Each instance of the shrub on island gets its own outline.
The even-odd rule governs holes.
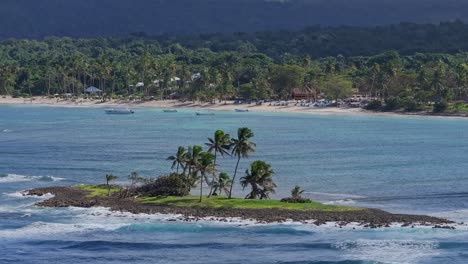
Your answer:
[[[310,203],[313,201],[307,198],[301,197],[296,198],[290,197],[285,198],[281,199],[281,202],[290,203]]]
[[[137,188],[136,192],[142,195],[152,197],[156,197],[163,196],[161,197],[172,196],[180,196],[178,197],[189,195],[190,191],[190,187],[182,174],[173,173],[172,174],[161,176],[155,179],[148,180],[147,182],[140,187]]]
[[[281,199],[281,202],[290,203],[311,203],[312,201],[310,199],[302,197],[301,194],[305,191],[303,190],[302,190],[300,186],[296,185],[292,190],[291,193],[291,197],[289,197]]]

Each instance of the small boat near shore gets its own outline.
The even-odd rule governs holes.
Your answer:
[[[247,109],[235,109],[235,112],[249,112],[249,110]]]
[[[168,113],[175,113],[179,111],[175,109],[174,109],[164,109],[163,112]]]
[[[196,112],[195,114],[198,116],[214,116],[215,114],[216,113],[206,112]]]
[[[113,108],[111,109],[106,109],[105,112],[107,114],[134,114],[134,111],[128,108]]]

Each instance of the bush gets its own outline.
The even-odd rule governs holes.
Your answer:
[[[402,102],[401,98],[397,97],[393,97],[385,99],[385,105],[384,110],[387,111],[391,111],[399,109],[402,107]]]
[[[454,104],[453,107],[452,106],[454,112],[468,112],[468,104],[467,104],[463,102],[458,102]]]
[[[415,100],[407,99],[404,103],[404,107],[405,111],[410,112],[420,110],[420,108],[419,104],[414,101]]]
[[[292,198],[294,197],[287,197],[289,198],[285,198],[281,199],[281,202],[290,203],[311,203],[312,201],[310,199],[302,197]]]
[[[137,189],[137,193],[147,196],[153,197],[164,196],[162,197],[169,196],[187,196],[190,192],[190,187],[186,183],[185,177],[179,174],[173,173],[173,174],[162,176],[152,180],[150,180],[145,184]]]
[[[379,100],[373,100],[371,101],[367,104],[365,108],[368,110],[377,110],[381,108],[382,106],[382,102]]]
[[[441,113],[446,111],[448,107],[448,103],[444,101],[439,101],[441,102],[436,102],[433,106],[433,112],[436,113]]]
[[[17,98],[21,97],[22,93],[17,90],[14,90],[12,94],[12,98]]]
[[[291,191],[291,197],[281,199],[281,202],[292,203],[311,203],[312,201],[310,199],[302,197],[301,194],[305,192],[304,191],[299,185],[296,185]]]

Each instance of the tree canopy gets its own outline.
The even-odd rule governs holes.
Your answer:
[[[451,45],[460,45],[457,49],[448,50],[444,53],[425,53],[404,54],[412,50],[426,50],[423,46],[443,38],[451,32],[458,32],[457,28],[466,28],[464,24],[455,22],[438,26],[427,26],[427,30],[432,27],[434,32],[443,31],[447,34],[435,34],[436,40],[417,45],[410,40],[407,44],[413,47],[406,50],[396,44],[392,46],[406,51],[390,50],[368,56],[358,56],[360,52],[352,51],[349,56],[345,53],[332,56],[316,56],[312,43],[303,45],[309,49],[296,49],[303,44],[297,43],[294,47],[277,40],[272,36],[284,38],[293,37],[298,32],[286,32],[250,42],[248,34],[241,34],[235,39],[220,39],[216,41],[221,45],[214,46],[214,35],[204,37],[204,44],[197,44],[197,37],[175,38],[155,38],[143,37],[80,39],[50,37],[40,41],[11,39],[0,42],[0,94],[18,96],[66,94],[81,95],[88,86],[94,86],[103,91],[103,96],[107,98],[123,97],[144,98],[177,98],[207,101],[231,99],[291,99],[292,89],[306,87],[329,98],[342,99],[351,94],[351,89],[383,99],[398,97],[415,102],[424,103],[445,100],[464,100],[468,91],[468,56],[463,45],[468,42],[454,41],[449,45],[437,45],[442,51]],[[340,42],[334,39],[333,52],[340,51]],[[397,32],[404,29],[404,25],[393,28]],[[259,43],[268,43],[269,49]],[[363,46],[353,43],[352,48]],[[422,29],[426,26],[415,26]]]

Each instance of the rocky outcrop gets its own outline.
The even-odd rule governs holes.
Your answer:
[[[447,224],[454,223],[451,221],[430,216],[418,215],[393,214],[380,210],[363,208],[362,210],[342,211],[323,211],[268,209],[244,209],[222,208],[208,208],[165,206],[141,203],[129,198],[107,197],[87,197],[88,192],[72,187],[53,187],[49,188],[42,188],[30,190],[25,193],[28,195],[36,195],[40,196],[49,193],[54,194],[53,198],[37,203],[38,206],[55,207],[86,207],[99,206],[108,207],[115,211],[123,211],[137,214],[141,213],[154,214],[152,213],[171,214],[179,214],[185,217],[181,220],[190,221],[196,221],[202,218],[212,218],[215,220],[222,221],[231,218],[253,219],[263,223],[280,222],[291,220],[299,222],[321,225],[327,222],[336,222],[338,227],[345,226],[350,223],[358,223],[364,227],[373,228],[389,227],[393,223],[404,223],[401,225],[409,227],[415,224],[431,226],[435,228],[445,228]]]

